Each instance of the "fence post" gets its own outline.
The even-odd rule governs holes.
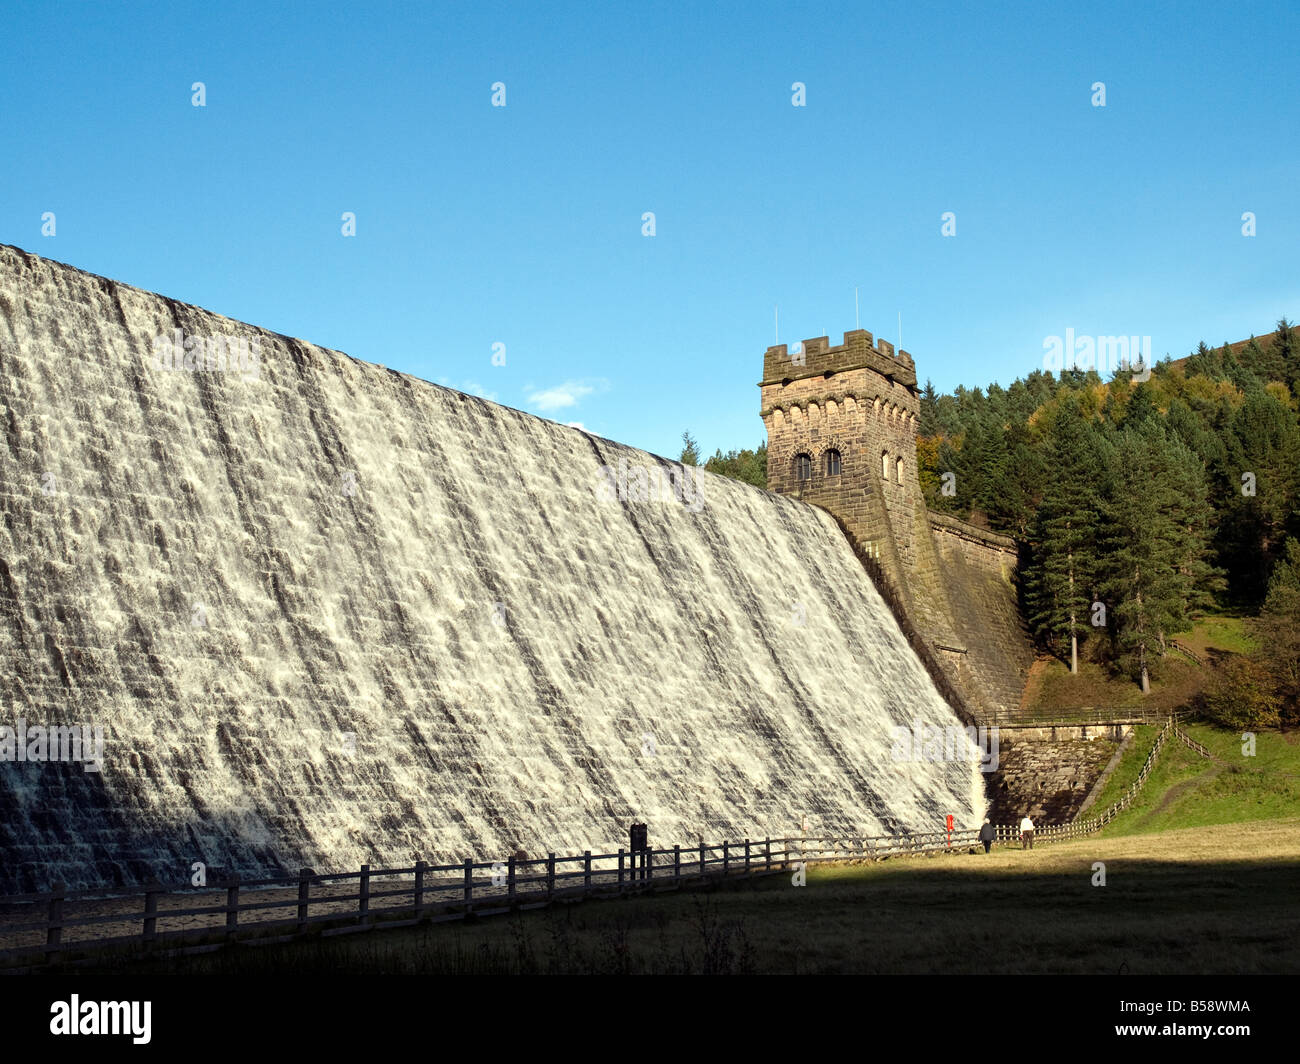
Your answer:
[[[553,899],[555,891],[556,867],[556,856],[553,852],[548,854],[547,867],[547,894],[548,900]]]
[[[770,837],[766,837],[764,842],[765,850],[765,867],[766,871],[770,872],[772,867],[771,848],[771,842]]]
[[[310,880],[312,870],[308,868],[300,868],[299,877],[297,917],[297,933],[302,935],[305,931],[308,924]],[[419,886],[421,872],[417,865],[417,908],[419,905]]]
[[[592,884],[591,881],[592,874],[591,853],[590,849],[584,852],[584,895],[590,892]]]
[[[421,917],[423,906],[425,862],[417,858],[415,865],[414,902],[417,920]]]
[[[226,937],[233,937],[237,931],[239,902],[239,877],[235,876],[229,883],[227,889],[226,910]]]
[[[473,859],[466,859],[464,862],[464,883],[463,892],[465,907],[465,911],[468,913],[472,907],[473,899]]]
[[[746,875],[748,875],[750,871],[750,841],[747,837],[744,841],[744,870]]]
[[[508,860],[507,880],[509,904],[512,909],[516,904],[516,894],[517,890],[516,877],[516,857],[512,855]]]
[[[369,891],[370,865],[364,863],[361,867],[359,883],[359,897],[358,924],[366,924],[369,907]]]
[[[618,892],[623,894],[624,886],[624,864],[625,852],[623,848],[618,849]]]
[[[674,845],[674,882],[680,881],[681,872],[680,849],[680,845]]]
[[[62,940],[62,929],[64,896],[66,888],[64,883],[55,883],[50,899],[47,916],[47,947],[60,945]],[[48,947],[45,955],[47,962],[55,962],[58,957],[58,950],[50,951]]]
[[[653,848],[648,847],[642,852],[643,872],[643,878],[647,880],[652,879],[653,871],[653,860],[654,852]]]
[[[705,852],[706,848],[702,838],[701,839],[699,849],[700,871],[701,878],[704,878],[706,874],[706,856]]]
[[[722,873],[725,878],[728,875],[729,867],[729,842],[724,840],[723,847],[723,866]]]
[[[158,891],[153,888],[159,885],[155,880],[146,891],[143,930],[143,938],[146,949],[150,947],[156,938],[156,917],[158,902]]]

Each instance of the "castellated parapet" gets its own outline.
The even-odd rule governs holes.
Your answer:
[[[797,352],[782,344],[766,349],[761,394],[761,415],[768,432],[768,486],[832,512],[856,547],[878,563],[878,579],[888,580],[893,597],[975,715],[992,721],[1017,706],[1032,655],[1016,610],[1014,541],[928,511],[919,482],[916,445],[921,410],[913,356],[864,330],[845,332],[842,345],[830,346],[828,336],[805,340]]]

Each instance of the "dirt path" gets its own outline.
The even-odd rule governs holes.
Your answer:
[[[1041,656],[1035,659],[1030,668],[1020,702],[1019,709],[1025,710],[1037,705],[1042,689],[1044,672],[1048,667],[1052,659]]]
[[[1196,776],[1178,783],[1169,788],[1156,806],[1143,815],[1136,826],[1143,827],[1150,823],[1184,795],[1188,791],[1193,788],[1212,781],[1223,771],[1224,765],[1219,762],[1210,766],[1208,770]]]

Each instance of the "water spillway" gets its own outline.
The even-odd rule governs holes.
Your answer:
[[[631,821],[646,821],[654,844],[793,834],[805,818],[809,830],[939,830],[947,813],[969,827],[984,814],[982,775],[971,762],[893,759],[894,726],[957,726],[831,517],[815,507],[679,465],[623,445],[0,245],[0,685],[0,728],[37,727],[102,728],[102,765],[40,757],[0,761],[0,892],[187,879],[192,861],[246,876],[402,863],[415,853],[436,862],[619,847]]]

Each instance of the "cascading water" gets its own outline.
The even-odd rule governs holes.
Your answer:
[[[690,480],[677,463],[0,245],[0,506],[0,662],[4,663],[0,727],[102,726],[102,770],[54,760],[0,760],[0,892],[187,879],[192,861],[245,876],[402,863],[414,852],[433,862],[618,847],[632,821],[647,821],[654,844],[793,834],[804,817],[810,830],[939,830],[950,812],[962,827],[979,823],[985,804],[979,766],[966,761],[898,761],[890,757],[895,725],[958,726],[830,516],[804,504],[706,473]]]

